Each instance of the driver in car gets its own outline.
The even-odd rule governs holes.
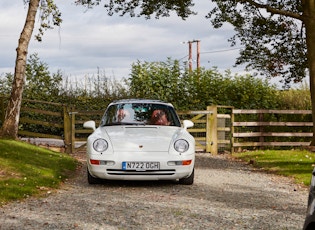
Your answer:
[[[166,126],[171,124],[170,123],[165,112],[166,111],[164,111],[160,109],[156,110],[154,110],[151,116],[151,120],[150,124],[153,125],[162,125]]]

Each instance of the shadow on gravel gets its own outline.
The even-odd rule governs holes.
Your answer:
[[[202,168],[221,169],[227,169],[225,168],[233,169],[239,169],[244,167],[245,166],[244,163],[234,161],[230,160],[227,159],[227,156],[222,155],[218,155],[214,157],[207,153],[200,153],[196,155],[195,164],[196,168]]]
[[[165,187],[169,187],[175,185],[179,185],[174,181],[127,181],[103,180],[99,185],[114,187],[136,187],[134,188],[141,187],[146,188]],[[96,186],[94,185],[88,185],[91,186]]]

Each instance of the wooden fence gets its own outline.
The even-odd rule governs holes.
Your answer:
[[[234,109],[232,113],[234,117],[233,124],[233,146],[235,149],[268,147],[301,147],[310,145],[310,142],[313,135],[312,130],[313,125],[312,118],[312,114],[310,110],[244,110]],[[242,121],[234,121],[237,119]]]
[[[63,142],[63,145],[68,153],[71,153],[72,138],[72,132],[71,132],[73,120],[72,113],[71,115],[72,108],[61,103],[47,102],[35,100],[23,100],[20,113],[19,128],[18,133],[19,137],[29,138],[41,138],[59,140]],[[1,126],[5,116],[5,110],[7,101],[6,98],[0,98],[0,126]]]
[[[228,106],[208,106],[206,111],[182,111],[178,113],[181,119],[189,119],[193,121],[195,125],[188,131],[195,137],[196,143],[196,149],[199,151],[210,152],[214,154],[225,152],[230,152],[239,151],[245,149],[292,147],[300,147],[309,145],[312,135],[312,128],[313,124],[311,116],[311,111],[305,110],[244,110],[234,109]],[[83,129],[83,123],[88,120],[100,121],[104,111],[81,111],[69,106],[57,103],[45,102],[33,100],[24,100],[21,109],[21,114],[18,134],[22,137],[33,138],[50,138],[62,141],[67,153],[76,151],[77,143],[84,143],[91,130]],[[5,100],[0,98],[0,126],[4,118]]]

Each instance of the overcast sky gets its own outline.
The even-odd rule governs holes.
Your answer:
[[[138,61],[166,61],[168,57],[186,62],[188,58],[188,45],[181,42],[197,39],[200,40],[201,66],[208,69],[215,66],[221,71],[229,69],[233,72],[243,72],[243,67],[233,68],[234,63],[239,51],[231,47],[227,40],[234,34],[232,28],[228,26],[220,29],[213,29],[209,20],[205,19],[205,15],[211,10],[211,2],[207,0],[197,0],[194,9],[199,15],[193,16],[184,21],[176,16],[166,18],[146,20],[142,18],[135,18],[114,16],[109,17],[102,5],[88,11],[83,7],[74,5],[72,0],[55,0],[62,13],[63,22],[61,27],[46,32],[41,43],[32,38],[29,49],[29,54],[37,53],[41,61],[47,63],[51,72],[61,71],[67,76],[75,77],[96,74],[98,68],[109,77],[115,77],[115,79],[128,78],[132,64]],[[14,69],[18,39],[24,25],[27,9],[21,0],[12,0],[0,2],[0,74],[9,72],[13,73]],[[193,43],[193,59],[196,60],[196,43]],[[194,69],[197,62],[193,62]]]

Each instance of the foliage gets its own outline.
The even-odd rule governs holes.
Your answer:
[[[194,5],[191,0],[179,0],[175,1],[171,0],[149,0],[151,1],[137,0],[128,1],[126,0],[119,1],[109,0],[104,0],[105,2],[104,6],[107,11],[109,15],[113,15],[115,13],[119,13],[120,17],[128,14],[132,17],[138,17],[145,16],[146,19],[150,19],[151,15],[155,14],[155,18],[166,17],[170,16],[170,12],[173,11],[177,13],[177,15],[183,19],[187,18],[190,14],[195,14],[190,8]],[[100,4],[103,0],[76,0],[76,5],[83,5],[89,8]]]
[[[34,99],[46,101],[49,101],[54,98],[58,98],[59,93],[62,86],[62,74],[58,71],[57,73],[51,74],[48,69],[48,65],[40,60],[36,53],[31,55],[28,59],[26,67],[26,80],[24,89],[23,94],[23,98],[30,99]]]
[[[182,85],[180,85],[180,81],[181,71],[178,61],[173,61],[169,59],[165,62],[154,62],[150,63],[146,62],[142,63],[138,61],[138,62],[133,64],[129,81],[129,88],[131,97],[140,98],[146,98],[157,99],[174,102],[177,102],[181,93]]]
[[[290,109],[295,110],[293,109],[306,110],[310,110],[312,109],[311,102],[311,97],[309,87],[306,83],[303,83],[299,88],[295,89],[291,89],[287,90],[279,91],[278,97],[279,103],[279,108],[284,109]]]
[[[60,93],[60,99],[62,103],[75,107],[79,110],[104,110],[109,103],[114,100],[125,98],[129,98],[129,92],[123,81],[119,81],[114,78],[108,77],[103,72],[98,72],[96,76],[84,76],[84,85],[80,84],[81,80],[75,80],[75,82],[71,81],[72,80],[66,77],[65,83]]]
[[[212,25],[216,28],[221,28],[226,21],[234,26],[236,33],[230,40],[233,47],[239,42],[242,47],[239,58],[237,58],[236,64],[238,65],[247,63],[247,68],[255,71],[259,71],[265,76],[273,77],[276,76],[283,76],[286,86],[292,81],[297,82],[301,81],[305,76],[305,69],[308,68],[307,58],[306,35],[304,25],[297,19],[301,19],[302,12],[303,8],[300,1],[293,1],[289,0],[281,1],[268,1],[264,4],[260,4],[253,1],[222,1],[212,0],[218,5],[208,13],[207,18],[211,19]]]
[[[0,176],[0,205],[12,200],[18,200],[33,195],[43,194],[53,188],[57,188],[61,182],[65,180],[69,176],[71,172],[75,170],[77,164],[76,160],[63,153],[56,152],[25,143],[8,140],[0,140],[0,169],[1,167]]]
[[[275,174],[282,175],[294,178],[297,183],[301,183],[308,186],[310,184],[311,174],[314,166],[315,156],[311,153],[305,150],[267,150],[263,151],[248,151],[234,154],[233,157],[240,159],[244,161],[253,163],[253,166]]]
[[[13,78],[14,77],[12,73],[4,73],[6,74],[1,74],[0,79],[0,95],[6,96],[10,96],[9,95],[11,91],[11,89]]]
[[[39,32],[35,35],[35,39],[40,42],[42,41],[42,36],[44,35],[44,31],[48,30],[49,29],[54,29],[54,26],[60,26],[62,22],[60,10],[54,2],[54,0],[41,0],[40,3],[41,3],[39,9],[40,7],[40,25],[38,31]],[[32,0],[24,0],[25,3],[30,1]]]
[[[63,75],[59,70],[55,73],[50,73],[48,64],[40,60],[37,53],[30,55],[27,62],[26,69],[26,79],[23,94],[23,99],[44,101],[47,102],[57,102],[75,106],[79,108],[86,109],[98,109],[100,104],[106,104],[113,100],[128,97],[129,93],[123,82],[119,82],[115,78],[107,77],[104,73],[99,71],[96,75],[81,77],[85,80],[79,79],[74,79]],[[5,73],[0,78],[0,95],[5,96],[9,95],[13,79],[13,75],[10,73]]]
[[[242,76],[236,75],[232,78],[229,77],[229,83],[225,89],[226,103],[222,105],[230,105],[240,109],[274,109],[278,107],[277,94],[277,90],[275,85],[270,85],[268,81],[248,75]]]
[[[48,102],[56,102],[66,104],[75,107],[80,110],[103,110],[111,101],[124,98],[148,98],[165,100],[174,104],[179,110],[204,109],[210,105],[220,105],[233,106],[239,109],[302,109],[307,110],[311,108],[310,101],[310,94],[308,90],[309,86],[305,84],[296,89],[284,90],[279,90],[265,80],[249,75],[233,75],[229,70],[222,74],[216,68],[208,69],[201,68],[197,70],[189,71],[176,60],[168,59],[164,62],[137,62],[132,65],[131,73],[128,79],[121,81],[106,76],[105,72],[99,71],[94,75],[90,76],[86,76],[82,79],[64,76],[59,71],[56,73],[50,73],[47,64],[40,60],[37,54],[31,54],[26,69],[26,85],[23,94],[24,99],[42,100]],[[13,76],[9,72],[0,78],[0,95],[8,95]],[[34,103],[29,103],[30,108],[34,106]],[[41,109],[45,109],[47,106],[42,105]],[[54,106],[48,109],[54,111]]]
[[[227,70],[224,76],[214,68],[207,70],[200,68],[191,72],[180,66],[178,61],[169,59],[165,62],[144,63],[138,62],[132,65],[132,72],[131,76],[128,80],[130,93],[133,97],[161,99],[173,103],[179,110],[198,109],[204,109],[210,105],[220,105],[233,106],[240,109],[273,108],[277,108],[277,100],[274,99],[277,94],[276,86],[271,86],[267,82],[249,75],[243,76],[233,75]]]
[[[23,100],[21,104],[29,109],[46,110],[50,111],[59,112],[61,108],[55,107],[57,106],[42,103],[38,103],[30,102],[29,99],[33,100],[49,102],[58,102],[60,99],[59,95],[62,84],[62,76],[60,72],[55,73],[51,74],[48,69],[48,65],[40,60],[36,53],[31,55],[28,59],[26,67],[26,73],[25,84],[23,92],[23,98],[28,100]],[[52,127],[45,127],[41,125],[30,124],[21,122],[19,125],[19,130],[33,130],[40,133],[49,133],[53,134],[61,132],[60,129]],[[60,120],[52,116],[48,121],[46,116],[45,116],[36,112],[24,112],[22,109],[21,116],[27,119],[38,120],[45,122],[60,123]],[[0,89],[0,95],[8,96],[10,92],[10,88],[12,84],[13,78],[12,74],[8,73],[1,80],[1,82],[4,87]]]

